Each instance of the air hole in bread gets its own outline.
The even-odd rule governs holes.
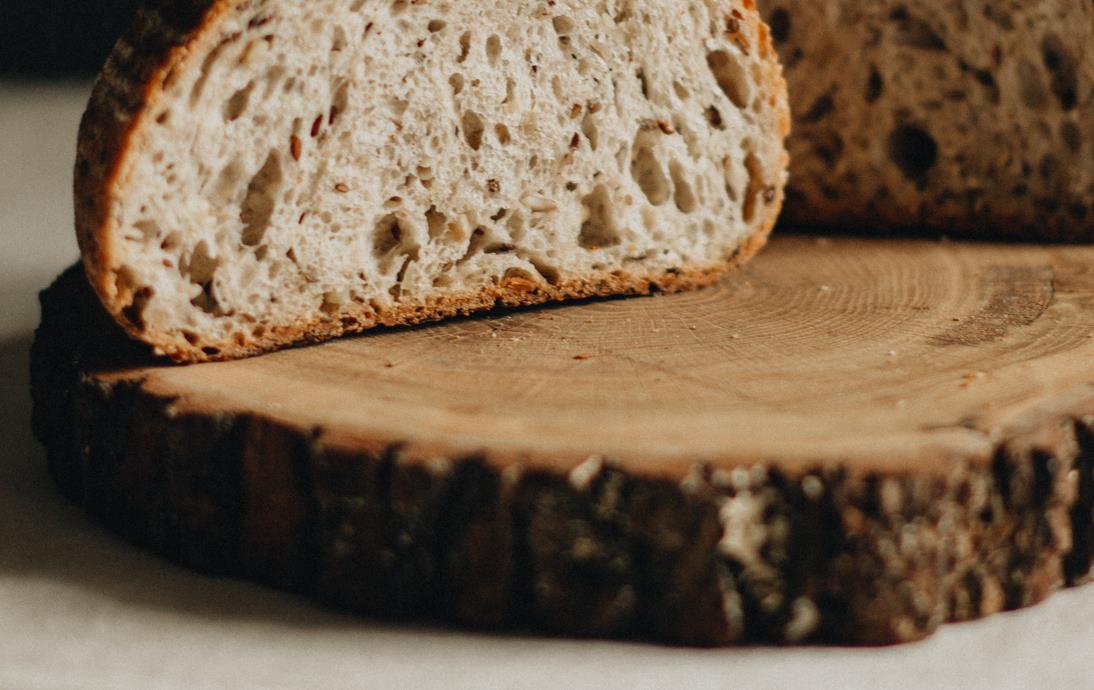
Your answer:
[[[552,24],[555,32],[560,35],[567,35],[572,33],[576,27],[576,25],[572,19],[566,16],[560,16],[562,15],[553,17]]]
[[[459,39],[460,52],[456,61],[461,63],[465,61],[469,55],[472,36],[470,32],[464,32]]]
[[[141,239],[145,242],[153,242],[160,236],[161,229],[158,223],[154,220],[150,219],[135,222],[134,226],[141,234]]]
[[[193,105],[197,104],[201,97],[206,84],[210,76],[214,65],[229,44],[239,37],[234,38],[230,37],[225,39],[205,57],[202,63],[199,74],[190,93],[190,104]]]
[[[522,268],[513,267],[506,270],[502,277],[500,284],[502,288],[518,292],[526,292],[536,290],[540,280],[530,272]]]
[[[708,53],[707,58],[707,63],[719,87],[730,101],[739,109],[743,109],[747,107],[751,99],[751,91],[748,80],[748,76],[744,67],[726,51],[719,50]]]
[[[280,159],[276,152],[270,151],[262,167],[248,185],[247,192],[241,208],[241,215],[244,225],[241,237],[242,243],[247,246],[255,246],[261,243],[269,226],[275,209],[283,178]]]
[[[274,92],[280,82],[286,71],[282,65],[278,64],[274,64],[267,69],[261,78],[265,83],[265,90],[263,98],[269,98]]]
[[[198,285],[210,282],[219,266],[219,261],[213,257],[206,241],[201,240],[191,252],[182,259],[180,269],[189,279],[193,283]]]
[[[590,146],[593,151],[597,150],[599,142],[599,131],[595,121],[595,116],[591,111],[587,111],[583,118],[581,127],[582,133],[589,142]]]
[[[348,294],[340,291],[328,291],[323,294],[319,310],[326,314],[331,315],[338,313],[348,301]]]
[[[335,26],[332,36],[331,52],[340,52],[344,50],[347,44],[347,37],[343,28],[339,26]]]
[[[502,50],[501,38],[495,34],[488,38],[485,45],[486,55],[488,60],[491,65],[496,65],[497,61],[501,54]]]
[[[725,171],[724,185],[724,189],[727,199],[733,204],[737,204],[739,197],[733,173],[730,167],[727,167]]]
[[[438,19],[434,19],[429,22],[427,26],[427,30],[431,33],[437,33],[443,30],[447,25],[445,21]]]
[[[835,102],[833,97],[834,89],[833,89],[817,98],[798,118],[798,121],[804,123],[814,123],[825,118],[835,110]]]
[[[468,145],[475,151],[479,150],[482,144],[485,126],[481,117],[473,111],[468,110],[464,113],[461,119],[461,127],[465,139]]]
[[[927,51],[946,51],[946,45],[941,37],[928,22],[923,19],[911,16],[906,8],[898,7],[889,14],[897,29],[893,40],[898,44]]]
[[[639,83],[640,91],[644,98],[649,99],[649,88],[648,79],[644,68],[639,68],[636,72],[636,77]]]
[[[345,113],[349,106],[349,82],[341,82],[335,90],[335,96],[330,98],[330,108],[327,114],[327,127],[333,127],[338,116]]]
[[[578,239],[579,245],[588,250],[593,250],[618,244],[621,240],[614,216],[612,199],[609,189],[604,185],[597,185],[590,194],[581,199],[585,217],[580,229]]]
[[[551,285],[558,285],[560,281],[560,272],[552,265],[540,259],[534,258],[527,258],[528,261],[545,282]]]
[[[426,219],[429,239],[436,239],[441,237],[446,233],[448,226],[448,219],[446,215],[438,211],[435,206],[431,206],[426,213]]]
[[[556,75],[551,78],[551,85],[554,98],[560,100],[565,100],[567,88],[559,76]],[[565,115],[561,113],[559,115],[559,122],[565,122]]]
[[[155,294],[153,288],[146,286],[134,292],[132,300],[130,304],[122,309],[121,313],[123,318],[127,321],[138,331],[143,331],[145,328],[144,312],[148,303]]]
[[[745,159],[745,167],[748,177],[748,181],[743,204],[742,217],[745,222],[750,222],[754,220],[757,208],[760,202],[760,197],[765,185],[763,170],[760,161],[753,153],[749,152]]]
[[[992,72],[987,69],[980,69],[967,67],[969,73],[976,81],[979,84],[987,90],[987,97],[992,104],[999,104],[1001,99],[1001,95],[999,87]],[[963,64],[962,68],[967,68]]]
[[[681,212],[689,214],[695,211],[698,205],[697,199],[691,186],[685,177],[685,172],[682,166],[676,160],[670,163],[670,173],[674,189],[674,201],[676,206]]]
[[[388,110],[393,117],[400,118],[405,114],[409,106],[409,101],[405,99],[394,97],[388,97],[384,101]]]
[[[249,103],[250,97],[256,85],[253,79],[244,87],[236,91],[225,104],[223,113],[226,121],[233,121],[239,118],[245,111]]]
[[[373,236],[373,252],[376,257],[383,257],[401,244],[404,231],[396,214],[388,214],[381,218],[375,225]]]
[[[677,96],[681,100],[688,100],[690,97],[690,93],[686,87],[679,81],[673,81],[673,89]]]
[[[403,261],[396,276],[395,283],[389,288],[388,292],[395,300],[399,300],[402,296],[403,288],[403,284],[407,272],[412,262],[412,257],[406,257]]]
[[[791,27],[791,19],[790,14],[787,9],[780,7],[773,10],[770,15],[768,22],[773,40],[777,43],[783,43],[789,38]]]
[[[867,103],[873,103],[881,96],[884,90],[884,81],[876,66],[874,65],[868,78],[865,93],[865,99]]]
[[[720,131],[725,130],[725,124],[721,112],[714,106],[709,106],[704,113],[707,121],[710,126]]]
[[[1050,75],[1050,88],[1064,110],[1069,110],[1075,108],[1077,104],[1078,88],[1078,70],[1077,63],[1073,55],[1069,52],[1060,38],[1051,33],[1042,40],[1042,57],[1044,64]]]
[[[454,95],[458,95],[463,90],[465,82],[464,77],[458,73],[452,74],[449,79],[449,83],[453,91]]]
[[[631,165],[631,174],[651,205],[658,206],[664,204],[670,196],[670,184],[660,164],[648,139],[641,134],[635,142]]]
[[[413,243],[412,228],[401,215],[392,213],[384,216],[376,223],[373,233],[373,255],[380,260],[380,268],[382,272],[388,272],[396,256],[405,254],[413,258],[417,258],[418,248]]]
[[[180,234],[176,232],[172,232],[165,237],[159,247],[164,251],[169,252],[173,252],[180,246],[181,240]]]
[[[513,210],[506,221],[506,228],[514,242],[518,242],[523,238],[526,228],[524,215],[519,209]]]
[[[189,302],[194,306],[209,314],[217,315],[221,313],[218,302],[213,292],[213,279],[221,261],[212,256],[207,243],[203,240],[197,244],[193,251],[180,262],[180,271],[188,278],[191,283],[200,287],[200,292]]]
[[[500,123],[495,125],[495,135],[500,144],[507,145],[511,142],[511,135],[507,126]]]
[[[482,251],[488,241],[486,235],[486,229],[480,226],[474,229],[471,234],[469,239],[468,246],[463,256],[459,259],[457,263],[461,264],[466,262]]]
[[[938,147],[933,137],[926,131],[918,126],[910,125],[905,125],[897,128],[889,137],[889,157],[901,171],[908,180],[919,181],[924,178],[937,161],[938,153]]]

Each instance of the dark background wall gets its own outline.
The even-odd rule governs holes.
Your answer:
[[[101,66],[114,42],[125,31],[139,0],[0,0],[0,78],[22,77],[33,78],[66,77],[85,77],[94,75]]]

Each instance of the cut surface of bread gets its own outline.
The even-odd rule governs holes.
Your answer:
[[[791,175],[785,218],[794,224],[931,229],[996,238],[1094,241],[1094,4],[1086,0],[932,0],[914,3],[903,0],[765,0],[761,4],[784,64],[792,100],[795,133],[790,137]]]
[[[784,84],[768,34],[752,1],[688,0],[434,2],[362,0],[161,2],[143,10],[104,68],[82,124],[76,174],[76,223],[86,272],[108,311],[132,334],[179,362],[234,357],[386,324],[406,324],[493,307],[589,296],[670,290],[703,285],[760,249],[781,207],[787,160],[783,142],[790,126]]]

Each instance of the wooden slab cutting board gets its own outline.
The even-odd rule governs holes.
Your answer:
[[[372,334],[240,361],[182,367],[158,364],[108,323],[75,268],[42,295],[43,315],[32,358],[36,433],[49,449],[51,468],[66,493],[130,539],[194,567],[308,593],[330,604],[375,615],[431,617],[474,626],[539,628],[567,634],[640,637],[692,644],[822,641],[884,643],[920,638],[946,620],[963,620],[1026,605],[1087,577],[1092,561],[1094,486],[1094,249],[789,236],[779,238],[753,263],[713,288],[691,293],[546,308]]]

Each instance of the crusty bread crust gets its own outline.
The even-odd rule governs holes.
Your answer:
[[[748,260],[762,248],[780,213],[784,196],[783,179],[774,184],[756,229],[725,261],[710,265],[686,266],[656,274],[608,272],[594,278],[549,285],[512,278],[474,293],[451,295],[420,303],[405,303],[389,308],[353,304],[337,315],[306,318],[290,326],[273,326],[261,337],[237,335],[233,342],[194,344],[180,335],[142,327],[126,316],[126,310],[140,297],[118,271],[117,228],[110,211],[131,181],[133,163],[144,142],[166,88],[177,73],[192,68],[205,43],[216,39],[222,20],[259,4],[262,0],[158,0],[140,9],[128,32],[119,40],[99,77],[81,123],[74,183],[76,233],[87,277],[108,312],[132,336],[151,344],[157,352],[179,362],[222,360],[257,354],[304,342],[316,342],[382,325],[408,325],[505,306],[511,307],[601,296],[646,294],[699,288],[714,282],[726,271]],[[790,133],[790,116],[784,77],[768,31],[753,0],[741,0],[735,13],[747,34],[758,36],[758,46],[742,46],[742,50],[756,49],[766,65],[760,80],[768,94],[774,94],[775,130],[782,139]],[[781,156],[781,171],[790,163],[785,148]]]
[[[122,297],[117,286],[109,284],[108,269],[112,252],[109,219],[110,204],[126,180],[126,159],[136,146],[145,120],[150,116],[150,110],[162,98],[164,86],[177,69],[183,69],[189,55],[187,45],[209,29],[230,7],[229,0],[163,0],[141,6],[125,35],[120,38],[99,75],[80,125],[74,181],[75,228],[85,268],[92,286],[108,306]]]
[[[419,305],[405,305],[392,309],[374,310],[366,305],[351,315],[342,315],[338,318],[312,319],[287,327],[273,327],[264,337],[234,342],[220,350],[185,348],[173,349],[157,344],[158,351],[178,362],[217,361],[254,355],[296,344],[320,342],[348,334],[359,333],[378,326],[398,326],[413,325],[505,307],[523,307],[553,302],[602,297],[676,292],[701,288],[717,282],[727,270],[748,261],[764,244],[776,219],[773,214],[763,232],[753,237],[731,261],[710,266],[652,275],[607,274],[595,280],[572,281],[553,286],[517,278],[512,278],[478,292],[445,297]],[[141,333],[141,340],[148,340],[148,333]],[[168,335],[162,342],[170,342]]]

